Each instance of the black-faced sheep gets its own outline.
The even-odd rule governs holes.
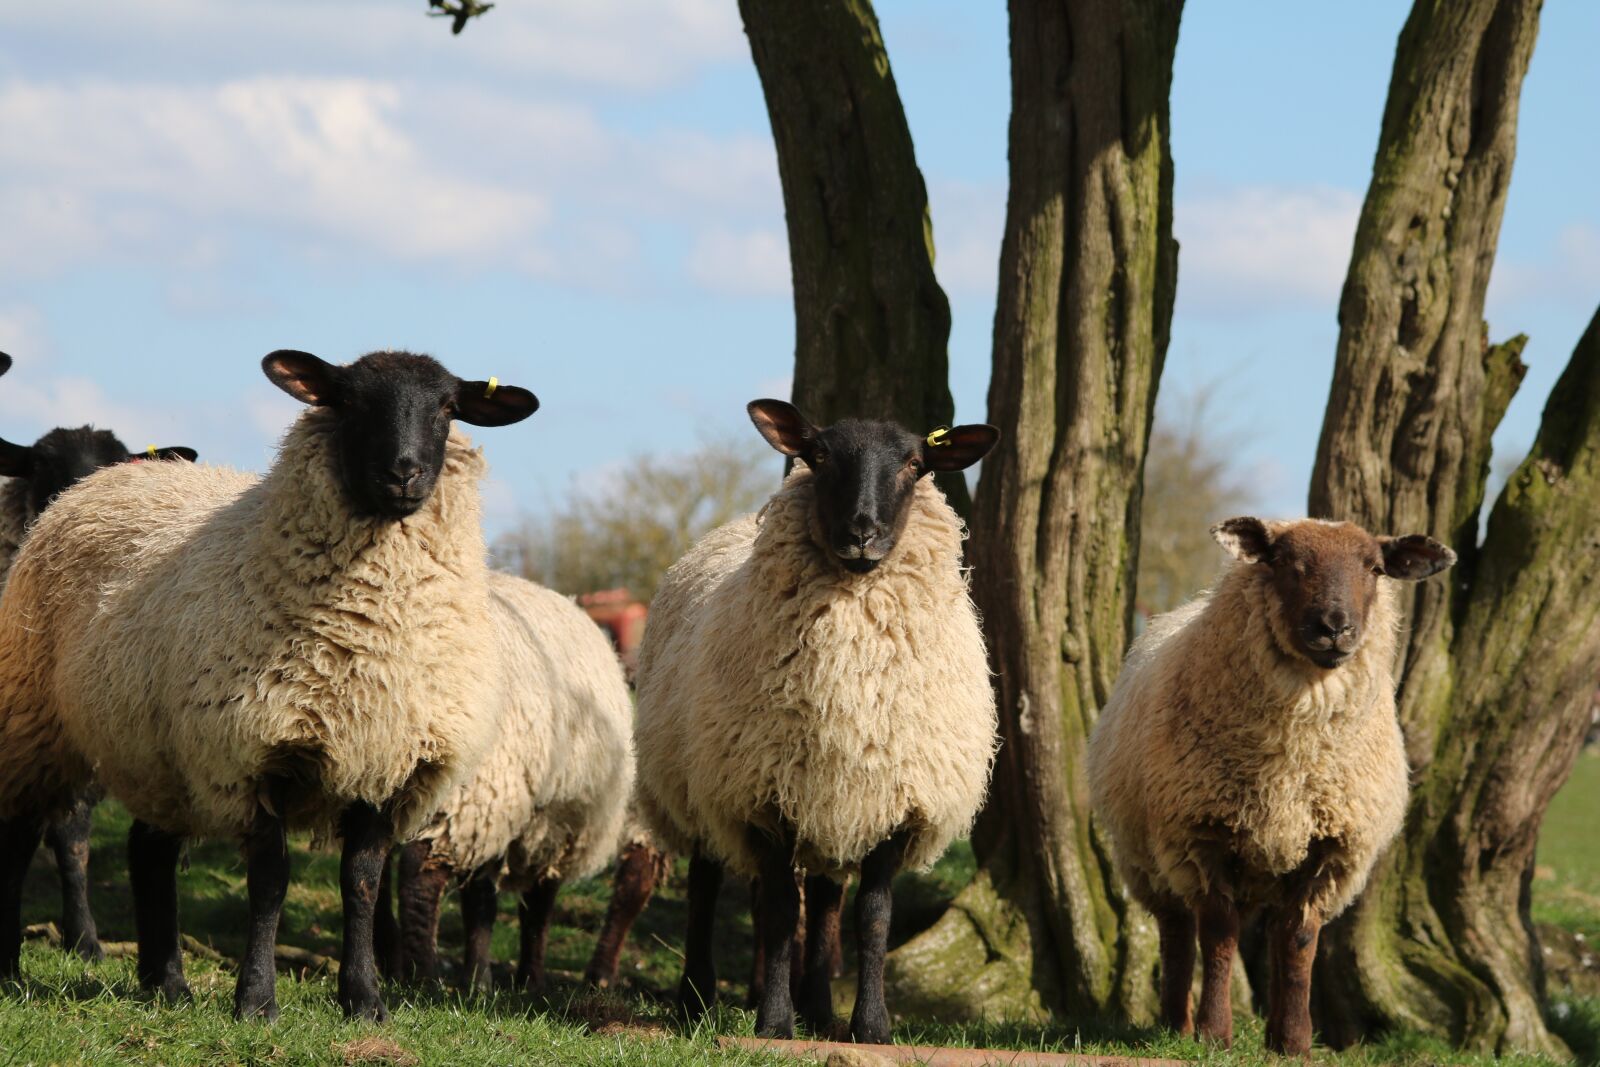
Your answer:
[[[984,644],[961,565],[962,525],[926,473],[964,468],[979,460],[999,437],[991,426],[963,426],[920,437],[889,423],[850,420],[819,430],[787,403],[763,399],[748,408],[756,427],[775,449],[801,462],[762,511],[713,531],[670,569],[652,604],[637,677],[640,806],[647,823],[665,846],[691,855],[689,926],[681,1004],[694,1017],[716,996],[710,949],[712,915],[724,864],[761,880],[760,929],[767,971],[756,1027],[764,1035],[792,1034],[791,940],[799,919],[795,867],[807,870],[806,909],[819,914],[836,905],[845,874],[860,869],[857,912],[861,979],[851,1029],[857,1041],[886,1041],[890,1033],[882,986],[892,876],[903,865],[926,866],[969,825],[986,792],[995,743],[996,718]],[[824,922],[809,923],[801,1012],[814,1033],[826,1030],[832,1016]]]
[[[403,971],[424,978],[437,977],[436,940],[440,896],[447,880],[462,880],[461,905],[466,932],[465,983],[485,987],[490,983],[490,944],[498,888],[520,896],[521,955],[517,976],[519,986],[535,990],[543,985],[545,940],[556,894],[563,881],[592,874],[615,857],[633,784],[632,702],[619,660],[606,636],[572,600],[520,578],[492,571],[490,578],[490,609],[505,695],[499,739],[477,768],[461,780],[430,825],[402,858],[399,888]]]
[[[127,462],[197,458],[194,450],[180,447],[154,448],[132,454],[113,432],[86,427],[52,429],[29,447],[0,439],[0,589],[25,535],[46,506],[79,479],[100,468]],[[92,961],[104,957],[89,900],[88,866],[90,822],[99,791],[91,787],[78,796],[67,813],[49,820],[44,837],[54,856],[62,895],[62,938],[65,947]],[[0,376],[11,368],[12,358],[0,352]]]
[[[341,875],[345,928],[337,998],[349,1016],[385,1018],[372,953],[372,923],[379,871],[393,833],[409,837],[425,823],[458,777],[488,748],[499,713],[485,691],[498,691],[478,490],[484,460],[452,426],[455,419],[489,427],[518,422],[538,407],[532,394],[517,387],[460,380],[429,357],[384,351],[338,367],[304,353],[282,351],[262,361],[268,379],[310,407],[291,428],[265,478],[186,464],[141,464],[100,470],[64,494],[39,520],[17,557],[0,608],[0,864],[0,975],[18,972],[19,885],[45,816],[65,805],[93,770],[136,818],[128,845],[142,984],[174,997],[186,994],[177,930],[175,868],[183,835],[223,836],[244,841],[251,917],[234,1000],[237,1016],[275,1016],[274,936],[289,877],[285,832],[292,824],[336,830],[344,839]]]
[[[1161,940],[1163,1021],[1174,1029],[1229,1044],[1233,1036],[1228,983],[1242,909],[1267,908],[1270,967],[1267,1043],[1273,1050],[1300,1055],[1310,1047],[1309,981],[1320,928],[1359,895],[1377,858],[1402,825],[1407,799],[1407,766],[1394,703],[1397,612],[1393,580],[1419,581],[1453,564],[1453,551],[1426,536],[1376,537],[1350,523],[1237,518],[1214,527],[1213,534],[1236,561],[1209,593],[1153,621],[1135,642],[1089,742],[1088,767],[1094,810],[1110,833],[1116,865],[1136,898],[1156,915]],[[1203,990],[1197,1021],[1189,1013],[1197,929],[1203,957]]]

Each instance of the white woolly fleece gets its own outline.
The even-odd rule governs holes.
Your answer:
[[[1402,826],[1408,791],[1406,759],[1395,712],[1392,668],[1397,620],[1393,582],[1380,577],[1363,644],[1350,660],[1332,671],[1319,668],[1290,650],[1287,627],[1266,566],[1236,562],[1210,592],[1155,620],[1134,644],[1090,740],[1087,762],[1094,810],[1110,832],[1116,864],[1137,899],[1153,910],[1177,901],[1195,907],[1213,884],[1230,885],[1240,906],[1278,903],[1288,886],[1283,876],[1301,867],[1315,838],[1331,841],[1306,907],[1325,922],[1345,909],[1363,888],[1377,857]]]
[[[867,575],[845,573],[812,537],[813,489],[810,471],[798,468],[761,512],[713,531],[670,569],[653,603],[639,662],[637,725],[641,814],[667,847],[687,853],[697,844],[742,873],[755,874],[758,861],[749,836],[752,828],[774,836],[780,819],[797,832],[797,864],[839,877],[899,829],[910,831],[906,866],[927,867],[968,827],[985,795],[996,742],[996,715],[983,639],[960,564],[963,525],[928,478],[918,483],[907,527],[891,555]]]
[[[503,888],[522,893],[544,878],[566,879],[594,873],[615,857],[633,784],[632,703],[618,657],[599,627],[571,599],[515,576],[490,572],[490,611],[506,696],[500,727],[490,752],[470,775],[462,779],[422,838],[433,842],[433,855],[464,875],[491,861],[504,860]]]
[[[280,773],[296,780],[290,823],[328,831],[343,808],[358,800],[391,809],[401,840],[436,810],[442,795],[484,750],[499,716],[495,635],[488,618],[487,572],[477,486],[486,465],[464,436],[452,430],[436,489],[423,509],[401,521],[354,518],[335,476],[332,414],[311,408],[290,429],[266,478],[188,462],[131,464],[102,469],[71,488],[41,516],[18,554],[0,611],[0,814],[58,804],[93,771],[135,816],[172,833],[209,836],[241,835],[251,825],[261,779]]]

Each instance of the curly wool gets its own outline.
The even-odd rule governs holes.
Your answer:
[[[776,836],[780,821],[795,830],[799,865],[836,876],[858,865],[872,848],[902,829],[910,832],[905,864],[925,868],[966,830],[984,798],[996,743],[996,716],[983,639],[959,561],[963,526],[929,479],[918,483],[907,525],[895,551],[869,574],[844,573],[812,537],[814,498],[810,471],[798,468],[761,512],[714,530],[669,570],[654,601],[640,656],[637,723],[641,813],[666,847],[687,853],[698,845],[746,875],[758,869],[749,829]]]
[[[600,629],[572,600],[521,578],[490,572],[490,610],[506,698],[496,742],[479,766],[459,783],[423,837],[433,843],[432,856],[463,874],[504,858],[503,887],[521,893],[541,879],[564,879],[592,874],[614,858],[633,784],[632,703],[618,657]]]
[[[1325,840],[1308,907],[1330,920],[1359,895],[1379,854],[1402,826],[1408,793],[1406,758],[1394,706],[1393,662],[1398,614],[1391,580],[1380,578],[1363,645],[1347,663],[1325,671],[1290,651],[1290,632],[1266,567],[1237,562],[1210,592],[1155,620],[1133,646],[1091,738],[1087,760],[1094,810],[1110,831],[1117,866],[1137,899],[1153,910],[1178,900],[1193,908],[1214,884],[1229,887],[1240,906],[1278,903],[1288,874],[1305,864],[1313,840]]]
[[[172,833],[215,836],[242,835],[252,823],[260,782],[278,774],[292,779],[290,823],[327,831],[347,805],[359,800],[391,810],[398,837],[408,837],[436,809],[443,794],[485,748],[498,714],[494,651],[477,485],[486,465],[464,436],[452,431],[436,490],[421,511],[399,522],[354,517],[344,502],[335,471],[333,415],[312,408],[292,426],[266,478],[203,465],[156,463],[109,467],[77,483],[41,516],[17,557],[0,610],[0,727],[0,816],[58,805],[94,771],[135,816]]]

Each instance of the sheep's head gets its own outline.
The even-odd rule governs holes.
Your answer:
[[[263,358],[263,369],[270,381],[301,402],[330,409],[335,415],[335,446],[340,480],[351,507],[364,516],[397,519],[416,513],[430,497],[442,468],[451,420],[457,419],[479,426],[502,426],[520,421],[538,409],[538,399],[528,390],[494,381],[462,381],[431,357],[404,352],[384,351],[371,353],[348,365],[333,365],[305,352],[279,350]]]
[[[1380,577],[1410,582],[1425,579],[1453,565],[1457,554],[1436,540],[1420,534],[1397,537],[1375,536],[1354,523],[1311,520],[1268,522],[1252,517],[1240,517],[1213,526],[1212,535],[1235,559],[1270,570],[1270,582],[1295,652],[1323,669],[1337,668],[1357,652],[1363,642]]]
[[[19,445],[0,439],[0,475],[27,481],[25,522],[30,525],[53,500],[80,479],[103,467],[151,459],[196,459],[196,452],[190,448],[174,447],[131,453],[113,432],[85,426],[77,428],[57,428],[47,433],[31,446]],[[0,376],[11,368],[11,358],[0,352]]]
[[[919,436],[891,422],[848,419],[822,429],[812,425],[794,406],[779,400],[766,399],[750,402],[747,410],[758,431],[773,448],[806,464],[814,474],[816,523],[827,548],[843,568],[854,573],[870,572],[892,551],[907,522],[916,483],[929,472],[962,470],[981,459],[999,439],[999,430],[984,424],[963,425]]]

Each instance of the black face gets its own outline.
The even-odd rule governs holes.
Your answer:
[[[192,461],[197,457],[192,449],[173,447],[132,454],[112,432],[86,426],[77,428],[57,428],[44,435],[32,446],[19,446],[0,440],[0,475],[24,479],[28,483],[26,520],[30,525],[54,499],[82,478],[103,467],[149,459],[183,458]]]
[[[356,513],[372,517],[398,519],[416,513],[430,497],[442,468],[451,420],[457,419],[481,426],[502,426],[519,421],[536,411],[539,401],[526,389],[484,381],[461,381],[430,357],[403,352],[374,352],[347,366],[331,365],[307,353],[285,350],[272,353],[262,361],[268,378],[301,402],[332,409],[336,414],[337,471],[349,502]]]
[[[828,549],[844,569],[853,573],[869,573],[893,550],[907,523],[916,482],[930,471],[960,470],[980,460],[999,438],[997,429],[979,424],[942,429],[921,437],[890,422],[847,419],[826,428],[816,428],[790,404],[776,400],[757,400],[747,408],[759,432],[777,451],[801,459],[814,473],[817,526]]]

